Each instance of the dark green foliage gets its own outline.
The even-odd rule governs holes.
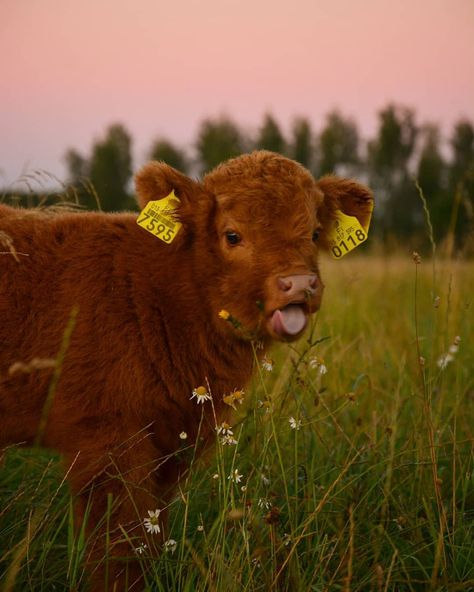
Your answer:
[[[113,124],[107,128],[104,138],[95,142],[93,146],[90,158],[85,158],[73,149],[68,150],[65,157],[69,175],[69,182],[80,193],[81,201],[86,207],[93,208],[98,207],[105,211],[117,211],[131,208],[135,205],[130,194],[130,185],[132,173],[131,136],[122,124]]]
[[[129,184],[132,174],[131,137],[122,124],[115,124],[108,128],[104,139],[94,143],[90,165],[90,179],[99,196],[101,207],[104,211],[114,211],[130,208]]]
[[[256,141],[256,148],[258,149],[267,150],[282,154],[286,154],[286,142],[278,124],[274,117],[268,113],[264,115],[264,120]]]
[[[78,185],[89,176],[89,164],[86,159],[80,153],[73,149],[68,149],[65,155],[64,159],[69,175],[69,180],[73,185]]]
[[[308,119],[301,117],[294,120],[292,130],[292,134],[291,157],[304,166],[309,169],[313,169],[314,151],[312,139],[312,132],[311,125]]]
[[[356,124],[351,119],[345,118],[337,111],[330,112],[326,119],[326,123],[319,137],[319,152],[320,156],[319,169],[319,174],[335,173],[338,165],[351,165],[356,164],[359,160],[358,152],[359,136]]]
[[[389,105],[379,112],[379,127],[376,138],[368,144],[368,163],[370,183],[378,197],[379,221],[382,236],[386,241],[394,237],[406,237],[418,234],[424,226],[424,221],[422,204],[417,192],[410,166],[410,160],[414,152],[419,129],[415,121],[415,114],[411,109],[394,105]],[[421,248],[418,243],[416,247]]]
[[[446,230],[446,221],[450,219],[454,196],[447,189],[447,164],[442,157],[440,145],[440,133],[438,127],[434,125],[428,125],[422,130],[423,142],[418,163],[416,177],[426,199],[431,213],[434,229],[435,240],[439,241]]]
[[[453,153],[453,158],[451,166],[452,181],[460,180],[461,181],[473,174],[474,160],[474,127],[471,122],[464,120],[460,120],[455,126],[451,140],[451,145]]]
[[[454,203],[450,226],[457,239],[459,244],[468,243],[468,247],[474,248],[474,148],[474,127],[472,123],[466,120],[460,120],[456,125],[450,142],[453,154],[449,169],[449,192]]]
[[[413,110],[404,107],[389,105],[379,112],[379,129],[376,139],[369,143],[369,161],[374,172],[381,176],[397,177],[400,173],[406,170],[409,160],[413,153],[418,132],[418,128],[415,122],[415,115]]]
[[[213,168],[223,161],[227,159],[235,157],[244,152],[244,141],[242,133],[237,125],[228,117],[222,116],[217,119],[207,119],[202,122],[199,128],[196,146],[199,160],[202,172],[206,172]]]
[[[186,174],[189,172],[189,163],[184,151],[175,146],[171,141],[161,138],[163,139],[157,139],[153,144],[148,157],[152,160],[162,161],[176,169]]]

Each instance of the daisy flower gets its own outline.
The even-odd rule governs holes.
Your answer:
[[[170,552],[173,554],[175,551],[177,547],[177,542],[173,539],[167,539],[169,540],[165,541],[163,545],[165,552]]]
[[[230,426],[226,421],[222,422],[220,426],[216,426],[217,435],[225,436],[228,435],[232,436],[233,432]]]
[[[259,400],[258,403],[258,407],[264,411],[265,413],[269,413],[273,412],[274,409],[273,404],[270,400],[266,399],[268,400]]]
[[[223,397],[223,402],[228,405],[232,407],[234,409],[236,409],[236,404],[241,404],[243,403],[244,395],[244,391],[242,390],[236,390],[230,394]]]
[[[259,498],[257,504],[260,509],[269,510],[271,506],[271,505],[270,501],[265,498]]]
[[[301,420],[297,420],[293,417],[290,417],[289,420],[288,419],[291,429],[298,430],[301,428]]]
[[[221,437],[221,439],[220,440],[222,445],[237,445],[238,443],[238,441],[230,434],[226,434],[225,436]]]
[[[243,475],[239,473],[239,471],[240,470],[236,469],[228,476],[228,479],[237,484],[240,483],[243,477]]]
[[[144,554],[147,548],[148,548],[146,544],[145,543],[141,543],[139,546],[134,549],[135,553],[136,553],[139,555],[140,555]]]
[[[148,517],[144,519],[144,525],[147,531],[152,534],[157,534],[161,532],[158,520],[161,512],[161,510],[157,509],[153,511],[148,509]]]
[[[309,360],[308,364],[311,369],[317,369],[320,375],[322,375],[326,374],[328,370],[322,358],[314,357]]]
[[[207,401],[212,399],[211,395],[210,394],[204,386],[200,386],[192,390],[192,395],[190,399],[196,398],[197,405],[198,404],[202,404]]]

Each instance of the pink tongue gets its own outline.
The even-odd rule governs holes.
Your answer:
[[[291,304],[280,310],[276,310],[271,317],[271,323],[275,332],[280,335],[295,335],[302,331],[306,324],[306,316],[301,306]]]

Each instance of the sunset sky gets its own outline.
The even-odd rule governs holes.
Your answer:
[[[318,130],[327,112],[336,107],[356,120],[365,138],[375,132],[377,111],[391,101],[414,107],[420,121],[440,121],[445,136],[459,117],[474,119],[474,0],[54,0],[0,0],[0,186],[6,186],[31,169],[43,169],[65,180],[63,156],[68,146],[88,154],[94,139],[100,137],[108,124],[119,121],[129,129],[134,141],[134,168],[143,163],[153,138],[164,135],[181,145],[190,147],[202,118],[226,113],[250,131],[257,129],[266,111],[271,111],[287,132],[295,115],[306,115]]]

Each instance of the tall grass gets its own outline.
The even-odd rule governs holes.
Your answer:
[[[193,465],[170,508],[170,538],[177,542],[157,560],[140,554],[150,588],[160,591],[321,591],[326,590],[363,591],[474,590],[474,480],[473,429],[474,425],[473,320],[474,269],[471,262],[447,260],[434,267],[431,261],[415,262],[410,256],[386,259],[353,255],[341,261],[322,261],[323,273],[327,286],[322,309],[305,338],[295,345],[278,347],[272,353],[273,371],[259,366],[236,413],[233,435],[238,444],[223,445],[217,436],[215,455]],[[55,457],[40,452],[9,450],[0,474],[0,576],[4,590],[66,590],[83,582],[84,532],[74,533],[70,498]],[[184,439],[179,453],[192,459],[192,452]]]

